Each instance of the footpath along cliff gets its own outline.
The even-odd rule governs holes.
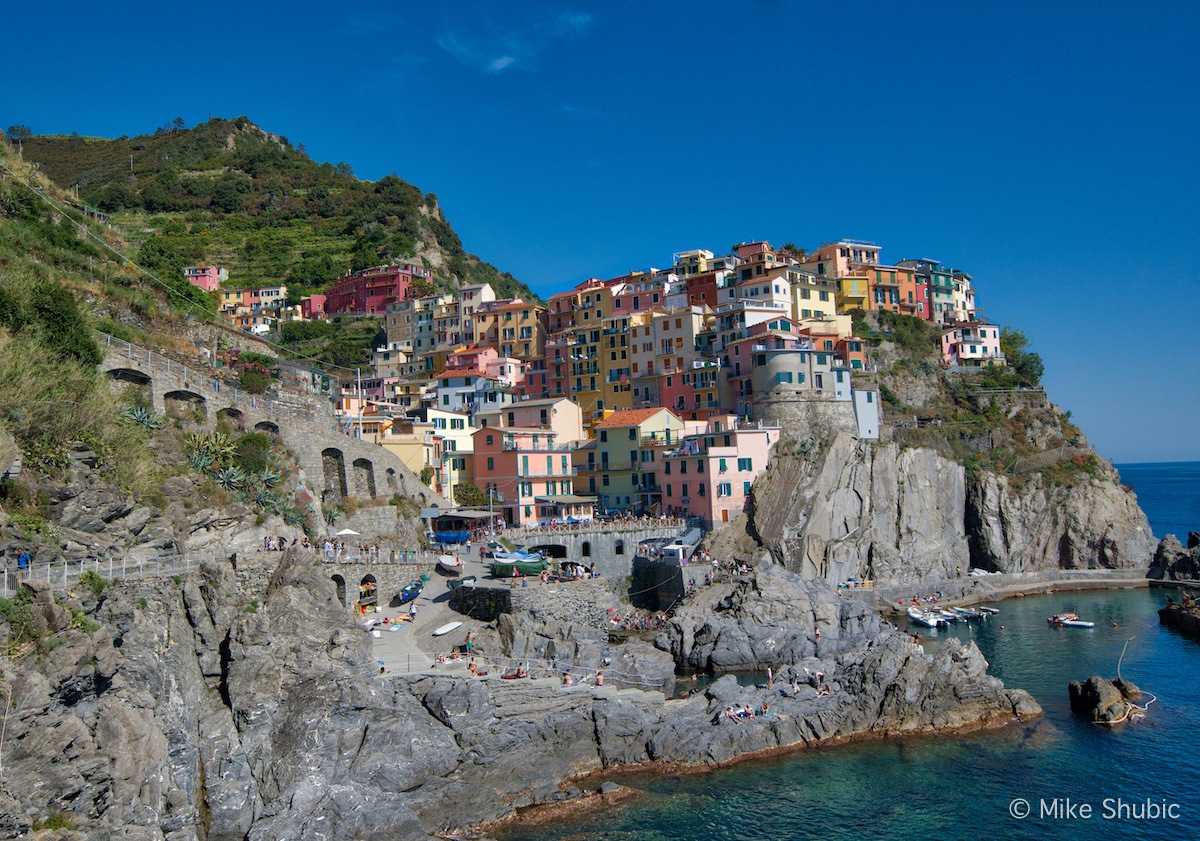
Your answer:
[[[931,657],[859,604],[777,568],[762,569],[746,581],[712,588],[680,614],[659,640],[683,665],[737,668],[771,665],[779,675],[773,688],[739,686],[731,675],[686,699],[665,700],[662,693],[436,675],[380,676],[367,632],[349,622],[322,568],[303,550],[290,550],[279,564],[262,604],[244,602],[229,564],[213,563],[183,580],[117,586],[59,601],[41,585],[30,590],[32,610],[58,632],[56,647],[5,662],[0,689],[9,702],[0,787],[0,837],[17,837],[54,817],[89,838],[188,839],[415,838],[502,817],[521,805],[559,800],[580,794],[559,782],[597,770],[650,761],[713,766],[753,752],[854,738],[993,726],[1041,714],[1032,698],[986,675],[986,663],[973,644],[948,643]],[[772,714],[737,723],[724,716],[729,705],[759,707],[766,701]],[[70,627],[72,614],[90,618],[88,628]],[[831,694],[818,696],[817,672]]]

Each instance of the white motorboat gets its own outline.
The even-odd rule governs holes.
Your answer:
[[[907,611],[910,620],[919,625],[932,628],[942,627],[946,624],[946,620],[940,616],[922,610],[918,607],[914,605],[909,607]]]

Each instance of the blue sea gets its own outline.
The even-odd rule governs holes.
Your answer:
[[[990,671],[1011,686],[1028,689],[1046,710],[1043,720],[974,736],[905,739],[804,751],[785,757],[747,762],[730,769],[683,777],[643,772],[610,776],[642,793],[622,804],[539,827],[512,826],[496,836],[502,841],[735,839],[747,841],[886,839],[946,838],[1029,839],[1193,839],[1200,836],[1200,777],[1196,763],[1196,740],[1200,735],[1200,644],[1159,626],[1156,613],[1170,591],[1141,589],[1060,594],[1013,599],[997,604],[1002,613],[981,624],[939,633],[975,640],[991,664]],[[1123,481],[1134,486],[1156,536],[1200,529],[1200,463],[1118,465]],[[1068,707],[1067,682],[1098,674],[1114,677],[1124,648],[1121,674],[1157,697],[1145,719],[1108,730],[1072,716]],[[1094,629],[1051,629],[1045,617],[1071,609],[1096,622]]]

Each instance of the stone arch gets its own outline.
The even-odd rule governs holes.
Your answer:
[[[583,541],[581,548],[581,553],[583,557],[591,557],[591,545],[590,541]]]
[[[368,573],[360,580],[359,587],[359,595],[358,602],[361,607],[373,606],[378,604],[378,583],[374,575]]]
[[[182,389],[169,391],[164,394],[164,402],[167,416],[175,418],[186,419],[193,413],[197,413],[207,420],[207,409],[205,397],[197,393]]]
[[[346,595],[346,582],[344,577],[340,574],[336,574],[331,577],[336,589],[337,598],[343,606],[347,606]]]
[[[398,479],[397,474],[394,468],[388,468],[385,475],[387,488],[394,491],[398,490]]]
[[[112,380],[119,381],[141,386],[152,386],[152,378],[147,374],[137,369],[116,367],[106,371]]]
[[[241,431],[245,431],[245,415],[241,410],[234,407],[225,407],[217,411],[216,415],[218,421],[222,419],[227,420],[234,429]]]
[[[615,555],[625,555],[625,544],[623,539],[617,539],[615,542]]]
[[[255,430],[264,432],[275,435],[281,435],[280,427],[274,421],[260,421],[254,425]]]
[[[356,496],[373,498],[377,496],[374,470],[372,462],[368,459],[360,457],[353,461],[353,468],[355,491]]]
[[[541,552],[544,557],[561,559],[568,557],[567,547],[560,544],[539,544],[539,545],[527,547],[526,551],[533,552]]]
[[[325,490],[332,491],[336,498],[334,502],[348,495],[345,459],[342,451],[336,448],[330,447],[322,450],[322,460],[324,484]]]

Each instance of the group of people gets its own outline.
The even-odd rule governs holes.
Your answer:
[[[738,724],[747,719],[751,719],[757,716],[769,716],[771,713],[768,702],[765,699],[757,711],[747,704],[742,706],[732,705],[725,710],[725,718]]]
[[[569,668],[562,675],[562,685],[567,686],[575,685],[576,682]],[[602,671],[597,671],[595,676],[592,682],[595,687],[602,687],[604,684],[604,675]]]
[[[658,630],[666,627],[668,618],[665,612],[649,613],[636,610],[623,616],[614,608],[609,608],[609,625],[616,629],[620,629],[637,631]]]
[[[287,538],[281,535],[276,536],[268,535],[263,537],[265,551],[283,551],[287,549],[289,545]],[[301,539],[292,541],[292,546],[300,546],[304,548],[312,548],[306,535]]]

